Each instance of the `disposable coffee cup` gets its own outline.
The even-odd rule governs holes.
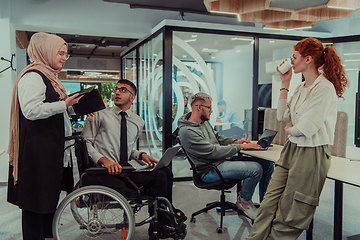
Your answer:
[[[289,60],[287,58],[282,65],[281,63],[278,67],[279,71],[283,74],[284,74],[289,71],[292,66]]]

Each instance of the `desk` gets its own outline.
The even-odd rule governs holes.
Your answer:
[[[351,161],[348,159],[337,157],[332,157],[331,166],[328,173],[328,178],[335,180],[334,195],[334,240],[342,239],[342,231],[343,209],[343,183],[349,184],[355,186],[360,187],[359,173],[360,171],[360,161]]]
[[[343,183],[349,184],[355,186],[360,187],[360,181],[359,177],[360,167],[360,161],[350,161],[349,159],[338,157],[332,156],[331,161],[331,166],[328,173],[327,178],[335,180],[334,193],[335,191],[334,202],[334,240],[342,240],[342,231],[343,209]],[[266,160],[270,161],[275,162],[279,159],[281,151],[284,146],[278,145],[273,145],[266,151],[256,151],[246,150],[240,151],[244,154],[260,158]]]
[[[231,125],[232,124],[228,122],[228,123],[217,122],[216,121],[214,125],[217,131],[225,130],[230,129]]]

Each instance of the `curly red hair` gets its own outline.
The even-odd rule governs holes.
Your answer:
[[[336,91],[338,97],[342,97],[348,85],[348,81],[340,58],[336,52],[335,48],[329,45],[324,48],[322,42],[317,39],[313,38],[305,38],[300,41],[294,46],[294,50],[299,52],[302,57],[310,56],[313,58],[315,65],[317,69],[321,68],[323,72],[325,77],[333,84]]]

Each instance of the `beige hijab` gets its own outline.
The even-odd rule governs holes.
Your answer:
[[[17,77],[14,85],[11,106],[10,121],[8,153],[9,155],[9,164],[14,167],[13,173],[14,179],[14,184],[16,184],[18,177],[18,168],[19,146],[19,114],[20,108],[18,98],[18,85],[19,81],[24,74],[25,73],[30,70],[38,70],[44,74],[50,81],[56,92],[60,94],[60,99],[64,100],[67,96],[65,88],[60,81],[57,76],[61,69],[54,69],[51,67],[60,48],[65,44],[68,44],[60,37],[55,35],[44,33],[36,33],[31,38],[27,51],[29,56],[33,63],[24,68]]]

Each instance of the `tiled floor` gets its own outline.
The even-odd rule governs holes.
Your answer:
[[[210,239],[229,240],[244,240],[251,229],[251,223],[248,219],[233,212],[228,212],[224,218],[224,231],[221,235],[216,232],[216,229],[219,225],[220,215],[214,210],[198,215],[195,223],[190,223],[190,217],[192,213],[204,207],[206,203],[219,200],[220,192],[213,190],[204,190],[196,188],[191,181],[187,182],[174,182],[173,200],[175,207],[179,208],[184,211],[188,218],[186,222],[187,226],[187,235],[185,239],[194,240],[206,240]],[[333,239],[333,209],[334,181],[327,179],[320,201],[320,205],[317,210],[315,215],[313,237],[314,240],[328,240]],[[360,240],[360,188],[348,185],[344,185],[344,197],[343,240]],[[0,185],[0,240],[16,240],[21,239],[21,211],[16,207],[6,202],[6,195],[7,187]],[[191,176],[188,163],[180,153],[177,158],[173,160],[173,169],[175,172],[174,176]],[[148,239],[147,234],[148,224],[136,228],[134,239],[139,240],[143,240]],[[138,222],[146,218],[148,209],[144,208],[136,215],[136,221]],[[226,197],[228,201],[236,202],[236,189],[234,188]],[[258,202],[258,192],[257,188],[253,198],[253,202]],[[306,239],[304,232],[299,239],[303,240]]]
[[[189,220],[186,221],[188,234],[185,239],[195,240],[220,239],[228,240],[232,239],[241,240],[245,239],[251,228],[250,222],[244,217],[231,212],[225,216],[224,221],[225,231],[221,234],[215,233],[219,223],[219,214],[214,210],[207,212],[196,217],[196,223],[190,223]],[[183,210],[190,219],[191,213],[203,207],[205,203],[217,200],[219,197],[219,191],[198,190],[191,182],[179,182],[174,184],[174,205]],[[334,182],[331,180],[327,180],[321,198],[320,205],[316,212],[314,226],[314,231],[313,235],[315,240],[328,240],[332,239],[333,225],[333,188]],[[344,202],[343,239],[353,240],[360,239],[360,237],[356,235],[360,233],[359,223],[360,225],[360,209],[359,205],[360,193],[360,189],[352,186],[344,185]],[[16,240],[21,239],[21,223],[20,210],[16,207],[6,202],[6,187],[0,187],[0,207],[1,211],[0,220],[0,239],[5,240]],[[147,239],[147,231],[148,225],[136,228],[134,239],[140,240]],[[235,201],[235,190],[231,193],[227,194],[227,200],[231,201]],[[147,214],[142,211],[136,217],[137,221],[141,220]],[[258,196],[256,191],[253,199],[257,201]],[[302,234],[299,239],[305,239],[305,235]]]

